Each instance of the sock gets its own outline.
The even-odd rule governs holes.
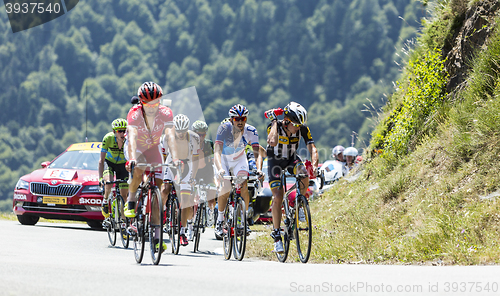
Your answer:
[[[223,221],[224,217],[224,212],[218,211],[218,221]]]

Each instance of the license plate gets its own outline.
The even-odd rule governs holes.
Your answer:
[[[67,198],[65,197],[48,197],[44,196],[42,202],[46,204],[63,204],[63,205],[67,204]]]

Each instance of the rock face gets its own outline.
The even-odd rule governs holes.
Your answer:
[[[482,0],[465,12],[462,25],[458,27],[452,42],[453,48],[447,52],[445,48],[443,54],[448,58],[444,66],[450,75],[450,79],[447,88],[447,92],[451,94],[451,99],[453,100],[457,91],[463,89],[470,66],[470,62],[474,55],[475,51],[482,49],[487,45],[487,39],[490,36],[495,25],[494,18],[500,14],[500,1],[496,0]]]

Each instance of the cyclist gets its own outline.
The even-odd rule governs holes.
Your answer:
[[[357,166],[357,163],[355,163],[356,159],[356,158],[358,155],[358,151],[356,148],[352,147],[347,147],[344,152],[346,160],[346,166],[345,164],[346,170],[346,174],[350,172],[351,170]]]
[[[332,150],[332,154],[333,158],[342,164],[342,175],[345,176],[347,175],[348,171],[346,167],[346,163],[344,153],[345,149],[343,146],[339,145],[337,146],[335,146]]]
[[[255,127],[246,124],[248,114],[248,110],[244,105],[236,104],[229,111],[230,121],[220,125],[217,132],[215,147],[214,161],[217,171],[217,177],[233,175],[249,176],[249,172],[248,163],[245,152],[245,148],[247,144],[251,144],[255,155],[257,156],[257,171],[261,176],[261,156],[259,152],[259,148],[258,133]],[[218,215],[215,230],[216,236],[222,237],[222,226],[225,207],[231,190],[231,186],[229,180],[222,180],[222,189],[218,198]],[[249,200],[249,194],[246,179],[242,184],[241,193],[246,205],[246,210],[248,210]],[[247,234],[251,230],[247,228]]]
[[[127,120],[120,118],[113,120],[111,126],[113,131],[106,134],[103,138],[101,146],[101,152],[98,167],[99,182],[101,185],[105,182],[112,181],[116,173],[116,179],[120,179],[124,180],[128,179],[128,173],[126,170],[125,165],[126,161],[124,153],[124,148],[126,140],[125,134],[127,126]],[[108,184],[104,186],[104,194],[102,208],[102,213],[105,218],[109,218],[109,213],[108,198],[113,184]],[[127,197],[128,191],[128,183],[123,183],[119,185],[120,193],[123,197]]]
[[[178,164],[176,148],[174,144],[175,138],[173,127],[173,118],[172,111],[168,107],[160,105],[160,99],[163,94],[161,87],[157,84],[153,82],[145,82],[139,87],[137,96],[139,97],[140,103],[132,107],[129,111],[127,118],[128,123],[127,130],[128,143],[127,148],[127,155],[128,160],[126,164],[127,171],[131,171],[131,166],[137,162],[158,164],[162,163],[162,157],[160,149],[160,138],[164,132],[171,152],[173,155],[174,163]],[[135,167],[129,189],[127,208],[125,212],[125,216],[131,218],[135,217],[136,192],[142,180],[144,169]],[[156,183],[161,186],[162,182],[162,170],[159,168],[155,170]],[[159,236],[159,228],[155,234],[155,238]],[[163,250],[166,250],[166,245],[163,241]],[[131,231],[135,230],[132,224]],[[152,221],[156,224],[160,221]],[[163,205],[165,203],[162,195]]]
[[[192,189],[191,185],[194,184],[194,177],[197,173],[198,169],[198,164],[200,140],[199,136],[194,132],[189,130],[190,120],[185,114],[178,114],[173,118],[175,129],[175,143],[181,164],[180,169],[181,170],[180,175],[181,180],[178,180],[180,185],[181,226],[180,233],[180,244],[184,246],[188,245],[188,240],[186,236],[186,224],[190,227],[188,231],[190,237],[192,233],[192,223],[188,224],[188,220],[192,220],[193,214],[194,197],[192,194]],[[174,176],[170,170],[165,171],[164,179],[165,183],[174,179]],[[168,154],[166,162],[171,164],[172,160],[171,154],[167,153]]]
[[[196,180],[204,179],[204,183],[214,188],[209,189],[207,193],[208,207],[208,221],[209,225],[213,225],[213,211],[215,207],[216,199],[216,194],[214,178],[214,167],[213,160],[214,150],[214,146],[213,142],[209,139],[207,139],[206,134],[208,130],[208,125],[204,121],[198,120],[192,124],[192,130],[197,133],[200,138],[200,151],[198,167],[198,171],[196,175]]]
[[[280,177],[281,172],[285,169],[294,174],[308,174],[305,166],[301,159],[297,154],[300,138],[303,138],[311,155],[313,170],[317,175],[318,161],[318,153],[309,129],[305,124],[307,120],[307,111],[303,106],[295,102],[290,102],[284,109],[284,120],[278,120],[273,110],[266,111],[266,115],[271,121],[267,129],[268,136],[267,140],[268,144],[267,149],[269,182],[273,197],[272,213],[273,221],[273,231],[271,235],[274,240],[274,248],[273,252],[284,252],[280,229],[281,217],[282,213],[281,208],[283,197],[283,192]],[[300,191],[306,192],[309,182],[309,178],[307,177],[301,180]]]

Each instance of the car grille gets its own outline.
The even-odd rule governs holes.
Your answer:
[[[30,186],[32,194],[36,195],[57,196],[63,196],[70,197],[75,195],[80,189],[82,185],[60,184],[56,186],[51,186],[45,183],[40,183],[32,182]]]

